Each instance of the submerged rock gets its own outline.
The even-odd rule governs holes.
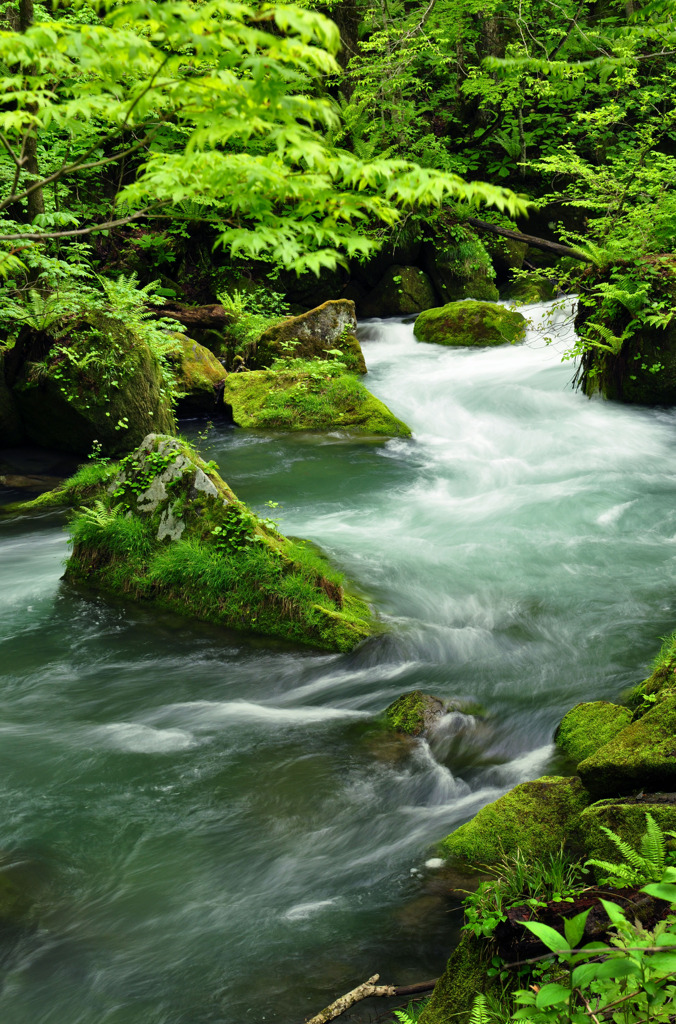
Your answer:
[[[576,763],[595,753],[602,746],[613,738],[631,721],[632,713],[629,708],[603,701],[580,703],[570,710],[561,721],[554,738],[558,747]]]
[[[418,267],[393,265],[388,268],[377,284],[360,303],[360,316],[396,316],[417,313],[435,306],[437,301],[433,285],[426,273]]]
[[[578,772],[586,787],[597,797],[608,797],[640,790],[657,791],[666,788],[676,788],[676,694],[669,692],[658,703],[637,720],[630,723],[611,739],[578,765]]]
[[[387,729],[393,732],[413,736],[418,736],[428,731],[432,725],[446,714],[446,705],[442,700],[417,690],[402,695],[393,702],[384,712],[384,720]]]
[[[234,421],[240,427],[316,431],[345,430],[361,434],[410,437],[410,428],[392,414],[382,402],[370,394],[354,374],[345,373],[338,365],[316,360],[300,366],[295,363],[287,369],[263,370],[229,375],[225,383],[223,399],[231,408]]]
[[[206,464],[187,444],[172,437],[150,434],[138,449],[119,464],[118,472],[91,509],[82,511],[71,523],[73,549],[64,578],[136,600],[146,600],[179,613],[218,624],[332,650],[347,651],[378,630],[367,604],[343,590],[343,579],[313,548],[281,536],[270,522],[261,520],[239,501],[212,464]]]
[[[340,359],[350,371],[366,373],[366,366],[360,344],[355,335],[357,321],[354,302],[342,299],[329,301],[303,314],[288,318],[266,329],[259,338],[250,364],[258,369],[267,368],[277,359]]]
[[[174,348],[167,353],[167,358],[175,379],[176,390],[179,396],[177,408],[179,415],[214,415],[222,404],[222,392],[227,373],[217,357],[207,348],[184,335],[176,335]]]
[[[457,858],[475,864],[496,864],[506,854],[513,854],[517,848],[527,857],[540,857],[556,852],[564,841],[577,832],[579,814],[589,804],[590,799],[579,779],[545,776],[537,780],[520,784],[492,803],[481,809],[473,819],[446,837],[441,844],[443,854],[447,857]]]
[[[414,333],[418,341],[454,346],[491,346],[522,341],[525,337],[526,321],[522,314],[497,304],[486,302],[464,301],[450,303],[442,307],[428,310],[420,314],[415,321]]]

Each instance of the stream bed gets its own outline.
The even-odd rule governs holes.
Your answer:
[[[335,435],[284,435],[188,424],[186,431],[244,501],[278,521],[283,532],[317,542],[378,609],[390,632],[349,655],[327,655],[230,633],[164,613],[77,592],[59,581],[68,543],[61,514],[0,522],[0,803],[3,862],[34,900],[36,926],[0,934],[0,1021],[20,1024],[297,1024],[376,971],[386,983],[406,984],[437,975],[442,969],[459,924],[425,865],[435,842],[509,787],[557,768],[551,734],[565,711],[583,699],[614,699],[646,675],[663,636],[676,626],[673,578],[676,553],[676,413],[589,401],[571,390],[572,364],[560,360],[570,341],[570,322],[565,310],[554,315],[553,345],[532,329],[524,346],[473,350],[416,344],[410,323],[372,320],[360,329],[369,372],[365,383],[415,432],[413,440],[357,440]],[[480,704],[482,716],[461,718],[436,748],[383,743],[373,734],[372,719],[400,694],[415,688]],[[549,307],[528,308],[536,322]]]

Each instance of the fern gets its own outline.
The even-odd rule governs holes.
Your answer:
[[[79,512],[81,519],[93,526],[104,529],[111,525],[118,517],[121,513],[122,508],[121,504],[109,507],[100,499],[96,499],[93,503],[91,507],[81,506]]]
[[[676,837],[676,833],[671,831],[663,831],[650,813],[646,811],[646,831],[640,842],[640,852],[607,827],[602,826],[602,830],[617,848],[624,858],[624,863],[612,863],[604,860],[592,859],[588,860],[585,866],[593,866],[608,874],[600,880],[603,884],[618,885],[637,885],[660,880],[664,872],[667,855],[665,836]]]
[[[632,335],[635,321],[632,321],[619,336],[614,335],[608,328],[603,325],[591,322],[586,324],[586,331],[596,331],[604,341],[595,340],[587,336],[584,340],[588,344],[592,346],[603,350],[615,355],[619,354],[625,341]]]
[[[487,1006],[487,1001],[485,995],[481,994],[477,994],[473,1001],[470,1013],[469,1024],[490,1024],[491,1018]]]

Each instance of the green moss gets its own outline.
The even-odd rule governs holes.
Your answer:
[[[522,274],[504,288],[501,296],[506,300],[524,304],[530,304],[548,301],[555,298],[558,290],[556,281],[537,274]]]
[[[608,742],[631,721],[632,713],[630,709],[622,706],[600,701],[579,704],[566,714],[561,722],[555,735],[555,742],[559,748],[577,763],[595,752],[601,746]]]
[[[488,944],[483,943],[474,936],[466,933],[450,957],[443,973],[436,984],[430,1000],[418,1020],[418,1024],[464,1024],[469,1018],[470,1009],[477,993],[485,993],[493,982],[487,975],[487,970],[491,965]]]
[[[66,568],[66,578],[137,600],[146,600],[179,613],[239,629],[331,650],[347,651],[378,630],[369,607],[357,597],[345,594],[342,578],[316,551],[305,550],[300,542],[290,541],[240,503],[225,482],[182,441],[151,434],[140,448],[120,463],[118,475],[94,507],[75,516],[72,525],[73,552]]]
[[[518,848],[527,856],[541,856],[557,850],[565,840],[576,833],[579,814],[590,801],[578,778],[545,777],[538,780],[521,784],[481,810],[474,818],[444,839],[441,845],[443,855],[478,864],[493,864],[499,862],[504,854],[511,854]]]
[[[419,341],[456,346],[489,346],[522,341],[525,336],[526,322],[522,314],[499,305],[485,302],[464,301],[450,303],[442,307],[425,311],[417,317],[414,327],[415,336]]]
[[[337,356],[350,372],[366,373],[366,365],[359,342],[355,335],[357,324],[354,302],[342,299],[328,301],[304,314],[282,320],[267,327],[259,337],[250,364],[257,368],[268,368],[278,359],[333,360]]]
[[[649,678],[641,683],[627,694],[627,703],[635,712],[635,717],[640,717],[656,703],[661,699],[673,692],[676,687],[676,632],[664,639],[660,650],[653,664],[653,670]]]
[[[242,427],[293,430],[321,430],[344,429],[363,434],[408,437],[411,430],[390,412],[385,405],[368,392],[356,376],[342,372],[340,367],[318,360],[307,361],[295,360],[288,367],[229,375],[225,384],[224,401],[232,407],[234,421]]]
[[[385,725],[388,730],[413,736],[419,736],[433,719],[444,713],[444,705],[441,700],[417,690],[402,695],[393,702],[384,712],[384,719]]]
[[[385,316],[408,315],[433,307],[437,301],[433,285],[428,276],[419,267],[392,265],[385,272],[380,280],[366,297],[359,308],[364,316]]]
[[[208,413],[213,411],[216,405],[217,392],[228,374],[215,355],[207,348],[184,335],[176,335],[174,347],[167,352],[167,359],[175,379],[175,389],[179,397],[179,413],[187,415],[194,413]]]
[[[13,392],[28,437],[37,444],[88,455],[97,440],[106,454],[116,454],[134,449],[152,429],[171,433],[175,427],[170,394],[159,358],[139,335],[113,317],[100,312],[84,320],[67,336],[54,341],[43,361],[27,360]]]
[[[103,486],[116,472],[116,464],[105,464],[93,462],[82,465],[74,475],[55,488],[27,501],[11,503],[0,507],[0,516],[8,516],[55,508],[65,508],[88,504],[101,493]]]
[[[638,790],[659,791],[676,786],[676,695],[671,693],[663,698],[644,715],[627,726],[606,744],[579,764],[578,771],[585,785],[594,795],[609,797]]]
[[[635,849],[640,850],[642,838],[646,831],[646,813],[649,812],[663,831],[676,830],[676,804],[603,800],[593,804],[582,812],[580,822],[587,857],[616,863],[621,860],[621,855],[615,845],[602,830],[602,826],[608,828],[627,842]]]

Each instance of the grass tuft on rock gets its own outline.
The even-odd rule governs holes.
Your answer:
[[[329,650],[348,651],[378,630],[368,604],[344,590],[343,578],[312,548],[283,537],[269,521],[260,519],[238,499],[224,481],[183,441],[160,435],[149,435],[139,448],[118,465],[116,474],[90,508],[81,509],[71,521],[72,551],[65,573],[67,579],[214,623]]]

